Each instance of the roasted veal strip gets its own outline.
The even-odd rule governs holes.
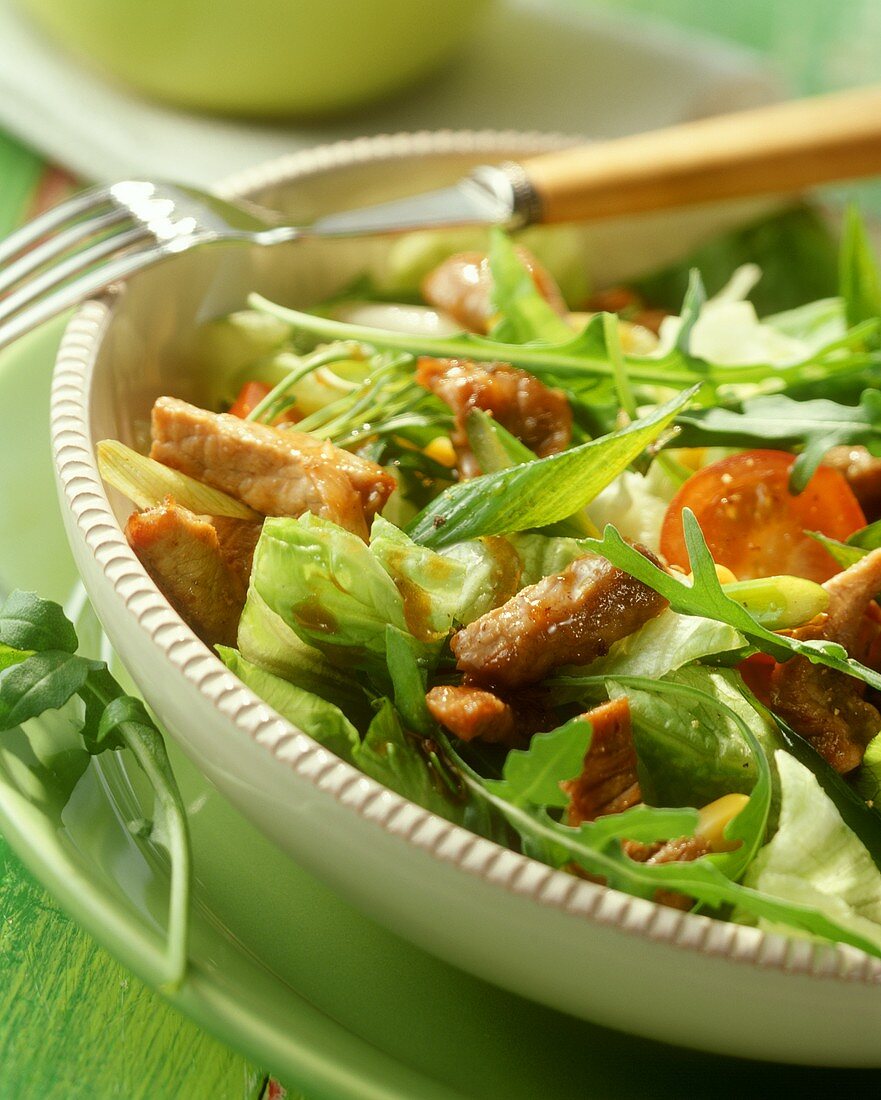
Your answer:
[[[173,607],[207,645],[235,645],[238,622],[244,605],[254,550],[262,525],[253,521],[199,516],[169,501],[165,505],[132,514],[126,525],[126,537],[149,574]]]
[[[310,435],[246,421],[232,415],[211,413],[174,398],[162,397],[155,403],[152,416],[152,458],[234,496],[264,515],[298,516],[308,511],[331,520],[365,538],[373,516],[382,509],[395,487],[394,479],[379,466]]]
[[[421,286],[422,296],[427,303],[447,314],[469,331],[485,334],[489,331],[496,311],[492,302],[493,279],[488,254],[479,252],[466,252],[450,256],[427,275]],[[529,272],[538,291],[560,316],[565,316],[567,311],[565,301],[553,278],[544,266],[528,250],[521,247],[516,252]]]
[[[440,685],[430,689],[426,696],[426,702],[431,715],[452,734],[463,741],[481,740],[490,743],[499,743],[515,747],[524,744],[533,733],[551,729],[556,723],[555,715],[532,694],[503,699],[490,691],[466,684],[458,685]]]
[[[881,517],[881,458],[873,456],[864,446],[837,446],[829,449],[823,459],[823,465],[833,468],[844,476],[865,514],[867,521],[871,522]]]
[[[561,784],[570,800],[567,810],[567,823],[574,826],[606,814],[618,813],[640,802],[642,798],[637,772],[637,757],[633,737],[629,702],[625,696],[602,704],[583,715],[591,723],[592,731],[591,741],[579,776]]]
[[[458,455],[460,469],[468,477],[480,472],[468,446],[465,423],[468,412],[475,408],[488,412],[504,427],[540,457],[563,451],[571,441],[572,414],[567,398],[562,391],[548,387],[533,375],[503,363],[477,363],[465,360],[443,360],[421,357],[415,379],[442,399],[456,413],[456,428],[452,439]]]
[[[574,560],[566,569],[525,588],[500,607],[489,612],[455,634],[450,643],[459,669],[476,682],[511,690],[540,681],[553,669],[567,664],[586,664],[607,652],[612,643],[628,635],[665,609],[668,602],[646,585],[613,566],[603,557],[591,555]],[[656,564],[657,559],[643,547],[637,549]]]
[[[776,668],[771,679],[770,701],[773,709],[800,734],[840,773],[848,773],[861,763],[866,745],[881,729],[881,713],[863,698],[864,686],[854,678],[832,669],[811,663],[806,657],[798,656]],[[881,589],[881,552],[879,548],[833,577],[822,586],[830,593],[830,603],[826,615],[792,632],[801,640],[824,640],[838,642],[854,656],[868,606]]]

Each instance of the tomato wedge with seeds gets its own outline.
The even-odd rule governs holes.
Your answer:
[[[742,580],[788,573],[822,583],[841,569],[829,553],[805,531],[818,531],[841,542],[866,524],[862,509],[844,477],[833,469],[820,466],[800,495],[791,494],[787,485],[795,456],[784,451],[756,450],[737,454],[705,467],[687,480],[669,505],[661,530],[660,550],[670,563],[688,570],[689,564],[682,526],[682,511],[688,507],[694,512],[715,562],[731,569]]]

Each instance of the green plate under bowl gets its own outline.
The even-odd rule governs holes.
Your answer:
[[[195,880],[188,976],[181,989],[166,996],[200,1024],[313,1100],[439,1100],[458,1096],[495,1100],[602,1098],[766,1095],[825,1084],[855,1091],[878,1083],[874,1071],[831,1071],[762,1065],[691,1053],[606,1031],[507,994],[431,957],[359,914],[267,841],[168,744],[189,813],[194,853]],[[158,986],[169,869],[161,852],[133,836],[126,823],[151,813],[137,770],[124,752],[85,763],[58,718],[32,723],[0,742],[0,831],[35,876],[92,935],[149,985]],[[55,324],[15,346],[0,359],[0,585],[30,587],[68,604],[87,652],[108,656],[100,627],[81,593],[59,519],[52,483],[47,424],[48,379],[61,328]]]

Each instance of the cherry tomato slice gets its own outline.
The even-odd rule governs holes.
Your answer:
[[[249,381],[244,383],[235,401],[228,411],[232,415],[245,419],[250,413],[270,392],[270,386],[262,382],[256,381]]]
[[[689,569],[682,525],[682,509],[689,508],[694,512],[715,562],[729,567],[741,580],[787,573],[822,583],[840,569],[828,552],[804,531],[817,531],[842,541],[865,524],[865,516],[844,477],[833,469],[820,466],[801,494],[793,495],[787,487],[794,456],[784,451],[756,450],[737,454],[705,467],[685,482],[667,509],[661,532],[660,550],[671,564]]]

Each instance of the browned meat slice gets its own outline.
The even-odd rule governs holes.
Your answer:
[[[567,810],[567,824],[575,826],[603,815],[618,813],[640,802],[642,797],[637,774],[637,758],[633,739],[629,703],[625,697],[607,702],[583,715],[592,725],[591,743],[585,756],[581,775],[560,785],[571,800]]]
[[[486,334],[492,326],[494,311],[491,300],[493,281],[488,256],[479,252],[465,252],[449,257],[423,279],[421,290],[423,298],[430,304],[451,316],[466,329],[477,333]],[[526,249],[518,247],[518,255],[529,271],[538,291],[561,317],[566,315],[567,307],[562,295],[553,278],[544,266]]]
[[[462,685],[435,686],[426,694],[426,701],[429,711],[436,720],[457,737],[465,741],[478,739],[494,743],[515,744],[519,741],[514,713],[511,707],[491,692]]]
[[[836,470],[843,475],[853,491],[866,516],[867,520],[871,522],[881,517],[881,458],[872,456],[864,446],[837,446],[829,449],[824,457],[823,464]]]
[[[655,865],[676,862],[690,862],[710,853],[712,849],[710,845],[704,838],[697,836],[687,836],[649,845],[627,840],[621,843],[625,852],[629,857],[637,862]],[[655,891],[654,899],[657,903],[682,910],[689,910],[694,904],[694,899],[679,892],[661,888]]]
[[[461,471],[470,477],[480,471],[468,447],[465,422],[469,410],[476,408],[489,412],[505,428],[541,457],[566,449],[571,439],[572,414],[567,398],[561,391],[549,388],[531,374],[503,363],[478,363],[456,360],[441,360],[424,357],[419,360],[416,376],[418,382],[441,398],[456,414],[456,432],[452,439],[460,458]]]
[[[587,664],[607,652],[612,643],[630,634],[666,608],[668,602],[647,586],[609,563],[605,558],[591,555],[574,560],[564,571],[525,588],[500,607],[489,612],[454,635],[450,643],[459,668],[476,681],[509,689],[537,682],[555,668],[566,664]],[[648,549],[636,547],[654,563],[659,564]]]
[[[524,744],[533,733],[550,729],[557,724],[554,716],[537,698],[521,695],[505,700],[491,692],[468,684],[436,686],[426,694],[426,702],[431,715],[456,737],[465,741],[479,739],[489,743],[500,743],[515,747]]]
[[[152,458],[226,492],[266,515],[298,516],[309,510],[364,537],[374,515],[383,507],[394,488],[394,479],[381,467],[305,433],[279,429],[224,414],[214,414],[173,398],[163,397],[155,402],[152,418]]]
[[[841,773],[848,773],[861,763],[866,744],[881,730],[881,713],[863,698],[864,686],[854,678],[826,667],[813,664],[803,657],[795,657],[774,669],[771,679],[770,702],[773,710],[809,741],[831,766]],[[792,632],[801,640],[828,640],[837,642],[854,654],[869,604],[881,590],[881,553],[881,549],[871,552],[854,565],[830,578],[824,585],[831,597],[827,614]]]
[[[207,645],[235,645],[237,628],[246,597],[251,560],[261,527],[260,523],[227,518],[215,520],[197,515],[169,501],[165,505],[133,514],[126,525],[126,537],[147,571],[173,607]]]

